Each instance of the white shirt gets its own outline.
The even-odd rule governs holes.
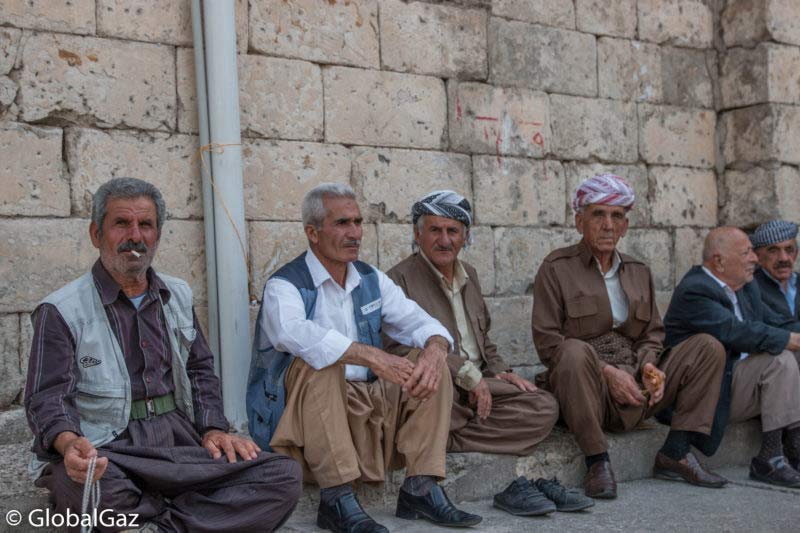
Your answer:
[[[352,263],[348,264],[344,289],[336,282],[312,251],[308,250],[305,257],[317,294],[313,318],[307,321],[304,305],[299,292],[289,281],[276,278],[270,279],[265,285],[262,304],[266,308],[257,327],[262,328],[273,347],[301,358],[313,368],[321,369],[335,363],[358,337],[351,292],[361,283],[361,276]],[[448,340],[452,348],[453,340],[447,330],[413,301],[407,298],[401,289],[382,272],[373,267],[377,273],[381,295],[382,331],[402,344],[422,348],[429,337],[438,335]],[[363,381],[367,379],[367,367],[346,364],[346,380]]]
[[[743,316],[741,312],[736,294],[728,285],[713,274],[709,269],[702,265],[702,270],[719,284],[733,305],[736,318],[741,322],[743,321]],[[741,352],[740,360],[747,358],[749,354],[745,352]]]
[[[626,321],[628,317],[629,311],[628,301],[620,282],[619,270],[621,263],[621,259],[618,252],[614,251],[611,267],[608,272],[603,273],[599,261],[595,258],[598,268],[603,276],[611,307],[613,323],[614,328],[618,327]]]

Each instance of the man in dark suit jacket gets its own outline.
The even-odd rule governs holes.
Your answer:
[[[751,461],[750,474],[751,478],[778,485],[800,488],[800,473],[785,460],[781,437],[785,431],[787,439],[787,454],[796,457],[800,447],[800,371],[791,351],[800,349],[800,324],[784,318],[763,304],[758,284],[752,282],[757,259],[747,235],[734,227],[722,227],[711,231],[704,242],[703,265],[693,267],[683,278],[673,294],[665,319],[666,346],[674,346],[695,333],[707,333],[718,339],[727,351],[728,361],[712,435],[702,442],[694,444],[705,453],[713,453],[718,446],[728,420],[737,421],[761,416],[762,442],[760,452]]]
[[[793,271],[798,254],[798,248],[796,238],[798,231],[798,227],[796,223],[780,220],[773,220],[759,226],[750,238],[754,250],[758,257],[759,266],[754,275],[761,291],[761,298],[766,306],[787,318],[796,321],[800,321],[800,294],[798,290],[798,273]]]

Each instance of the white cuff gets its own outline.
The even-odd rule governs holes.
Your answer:
[[[456,376],[455,381],[456,385],[467,391],[472,391],[477,387],[483,377],[483,376],[480,370],[475,364],[470,361],[465,361],[460,368]]]

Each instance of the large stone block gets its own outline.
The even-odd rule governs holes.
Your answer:
[[[489,339],[497,345],[497,351],[507,364],[512,366],[523,365],[533,365],[540,362],[533,343],[531,325],[532,303],[533,299],[530,295],[497,298],[487,298],[486,302],[491,320],[491,327],[489,333]]]
[[[622,252],[632,256],[646,263],[651,270],[653,281],[656,291],[668,291],[673,289],[673,275],[672,271],[673,259],[673,247],[671,231],[666,230],[640,229],[632,229],[618,242],[618,249]]]
[[[450,189],[456,191],[472,201],[471,178],[472,174],[470,157],[465,155],[440,152],[376,148],[354,148],[352,152],[353,160],[353,182],[364,201],[362,209],[370,220],[404,221],[410,222],[411,206],[423,195],[433,190]]]
[[[31,431],[28,426],[24,408],[20,406],[13,406],[9,409],[4,411],[0,411],[0,446],[12,444],[21,445],[26,448],[32,437]]]
[[[800,107],[782,104],[763,104],[734,110],[722,113],[723,129],[723,152],[727,166],[773,160],[794,164],[800,164]]]
[[[675,261],[675,285],[677,286],[691,267],[702,263],[702,251],[704,239],[708,233],[709,229],[705,228],[677,228],[675,231],[675,251],[674,255]]]
[[[611,2],[604,0],[576,0],[576,20],[578,30],[596,34],[631,38],[635,35],[637,25],[636,6],[636,0],[618,0]]]
[[[110,179],[120,177],[133,177],[147,181],[157,186],[163,194],[169,216],[177,218],[194,218],[203,216],[202,187],[199,160],[196,155],[198,148],[198,137],[178,134],[108,131],[71,127],[67,132],[67,149],[71,181],[72,206],[75,214],[88,218],[91,214],[93,196],[98,187]]]
[[[23,120],[30,122],[51,119],[90,121],[102,127],[124,127],[160,130],[173,130],[176,122],[175,59],[174,50],[168,46],[54,34],[34,34],[24,36],[22,46],[22,67],[19,77],[20,90],[19,99]]]
[[[6,27],[0,28],[0,75],[5,75],[9,73],[14,66],[16,61],[18,49],[22,34],[22,30]]]
[[[269,277],[279,268],[309,248],[303,228],[302,222],[277,222],[255,221],[249,223],[251,286],[251,293],[262,299],[264,286]],[[378,240],[375,225],[365,224],[363,230],[361,249],[359,259],[374,265],[378,264],[377,244]]]
[[[708,168],[714,167],[716,146],[715,140],[716,115],[713,111],[667,106],[657,106],[646,104],[639,104],[639,147],[642,157],[650,164],[669,164]]]
[[[526,22],[570,29],[575,29],[575,13],[573,2],[558,0],[493,0],[491,8],[494,15],[507,18],[520,20]]]
[[[444,145],[446,133],[446,94],[442,80],[431,77],[338,67],[325,68],[323,72],[325,111],[325,142],[392,146],[415,148],[440,148]]]
[[[582,160],[594,157],[604,162],[632,163],[637,161],[637,113],[635,104],[603,99],[591,99],[557,95],[550,95],[551,127],[553,133],[553,139],[551,152],[560,158]]]
[[[581,238],[574,229],[544,229],[517,227],[500,227],[495,229],[495,249],[496,291],[497,295],[522,295],[531,293],[535,276],[544,258],[553,250],[577,243]]]
[[[742,107],[762,103],[781,103],[796,104],[800,103],[800,48],[769,43],[761,43],[755,49],[732,48],[723,56],[722,63],[721,90],[722,100],[725,108]]]
[[[0,0],[0,24],[7,24],[21,28],[80,34],[93,34],[95,30],[95,0]]]
[[[20,343],[19,348],[21,373],[23,376],[27,376],[30,353],[32,345],[33,333],[33,326],[31,322],[29,313],[23,313],[19,315],[20,321]]]
[[[4,111],[11,108],[18,91],[18,86],[12,79],[7,76],[0,76],[0,111]],[[13,116],[9,114],[0,113],[0,120],[5,121],[13,121],[17,119],[15,112]]]
[[[714,30],[713,15],[710,7],[700,0],[638,0],[638,25],[639,37],[643,40],[659,43],[667,43],[681,46],[699,48],[710,48],[713,43]]]
[[[565,165],[566,183],[566,222],[568,226],[574,227],[574,211],[572,207],[572,201],[579,185],[583,181],[596,175],[609,173],[617,175],[625,179],[635,191],[635,205],[628,213],[630,227],[645,227],[650,225],[651,204],[649,198],[649,187],[647,169],[644,165],[614,165],[569,163]]]
[[[168,0],[97,0],[97,35],[132,40],[188,46],[193,45],[192,30],[191,2]],[[235,0],[235,15],[237,46],[240,52],[246,53],[248,42],[248,0]]]
[[[473,156],[473,163],[475,198],[475,212],[478,223],[485,225],[513,225],[517,226],[536,225],[563,225],[564,221],[565,173],[560,161],[534,160],[508,157],[498,160],[491,156]]]
[[[204,221],[190,220],[168,220],[164,225],[156,258],[152,265],[156,270],[185,280],[190,286],[193,292],[194,303],[201,306],[207,304],[207,289]],[[244,250],[247,250],[247,235],[242,235]]]
[[[689,107],[714,108],[714,94],[712,76],[717,73],[716,51],[669,47],[662,47],[662,57],[661,61],[662,69],[661,79],[663,80],[663,99],[664,103],[680,106]]]
[[[616,99],[652,102],[660,102],[662,98],[662,77],[661,52],[657,45],[630,40],[607,37],[600,37],[598,41],[598,65],[599,93],[601,97]]]
[[[14,123],[0,123],[0,153],[7,154],[0,162],[0,215],[55,216],[66,216],[70,214],[69,199],[69,182],[63,171],[62,164],[62,129],[37,127]]]
[[[778,218],[795,219],[797,211],[797,199],[800,192],[800,171],[790,166],[783,166],[776,168],[753,167],[747,170],[726,170],[723,179],[723,187],[720,192],[721,198],[720,223],[741,227],[755,227],[767,220]]]
[[[486,32],[487,16],[484,10],[462,8],[418,2],[405,3],[398,0],[380,0],[380,35],[382,68],[391,70],[431,75],[447,78],[474,79],[487,79],[487,47]]]
[[[595,36],[582,33],[491,17],[489,25],[490,82],[494,85],[506,85],[527,87],[560,93],[585,96],[597,96],[597,58]]]
[[[20,335],[18,314],[2,314],[0,318],[0,379],[4,385],[0,388],[0,409],[6,409],[18,397],[24,386],[25,380],[20,367],[19,347]]]
[[[741,45],[750,47],[762,41],[771,40],[789,44],[800,45],[800,22],[797,16],[797,5],[796,0],[732,0],[727,3],[721,17],[724,40],[727,46]]]
[[[250,47],[254,52],[308,60],[315,62],[341,64],[372,68],[379,68],[378,0],[350,0],[342,2],[320,2],[316,0],[296,0],[289,2],[282,0],[263,0],[250,3]]]
[[[652,216],[654,225],[669,226],[700,226],[713,227],[717,225],[717,193],[716,174],[711,170],[701,170],[682,167],[672,167],[650,166],[649,170],[650,180],[653,186]]]
[[[349,184],[351,167],[349,150],[339,145],[276,141],[247,140],[244,144],[243,160],[245,214],[248,220],[266,219],[273,220],[301,220],[301,204],[304,195],[315,186],[325,182],[333,182]]]
[[[453,149],[473,153],[491,153],[497,155],[519,155],[543,158],[547,153],[551,142],[549,99],[545,93],[521,88],[503,88],[484,84],[449,82],[448,87],[450,144]]]
[[[241,130],[245,136],[303,140],[321,140],[323,132],[323,104],[322,79],[319,67],[309,62],[240,54],[238,61]],[[177,63],[178,74],[179,130],[183,132],[198,132],[197,107],[193,51],[189,49],[179,49]]]

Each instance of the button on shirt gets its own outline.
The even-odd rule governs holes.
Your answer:
[[[312,320],[306,319],[305,308],[299,292],[294,285],[284,279],[272,278],[266,283],[263,296],[264,313],[258,327],[262,328],[272,346],[301,358],[313,368],[322,369],[338,361],[353,342],[359,342],[351,292],[361,283],[361,276],[352,263],[348,264],[344,288],[336,282],[312,251],[308,250],[305,260],[317,291],[316,301]],[[402,344],[422,348],[429,337],[436,335],[443,337],[452,345],[453,340],[447,330],[414,302],[406,297],[401,289],[382,272],[375,269],[378,275],[382,309],[382,331]],[[356,365],[346,365],[346,380],[367,381],[368,368]]]
[[[709,269],[702,265],[702,270],[713,279],[717,282],[732,303],[734,308],[734,313],[737,319],[741,322],[744,320],[741,311],[736,294],[726,283],[714,275]],[[747,358],[749,354],[743,351],[740,355],[740,360]]]
[[[613,327],[617,328],[627,320],[629,312],[628,301],[620,282],[619,269],[621,265],[621,259],[618,252],[614,251],[612,265],[609,271],[603,274],[599,260],[595,259],[598,269],[603,277],[608,294],[612,311]]]

